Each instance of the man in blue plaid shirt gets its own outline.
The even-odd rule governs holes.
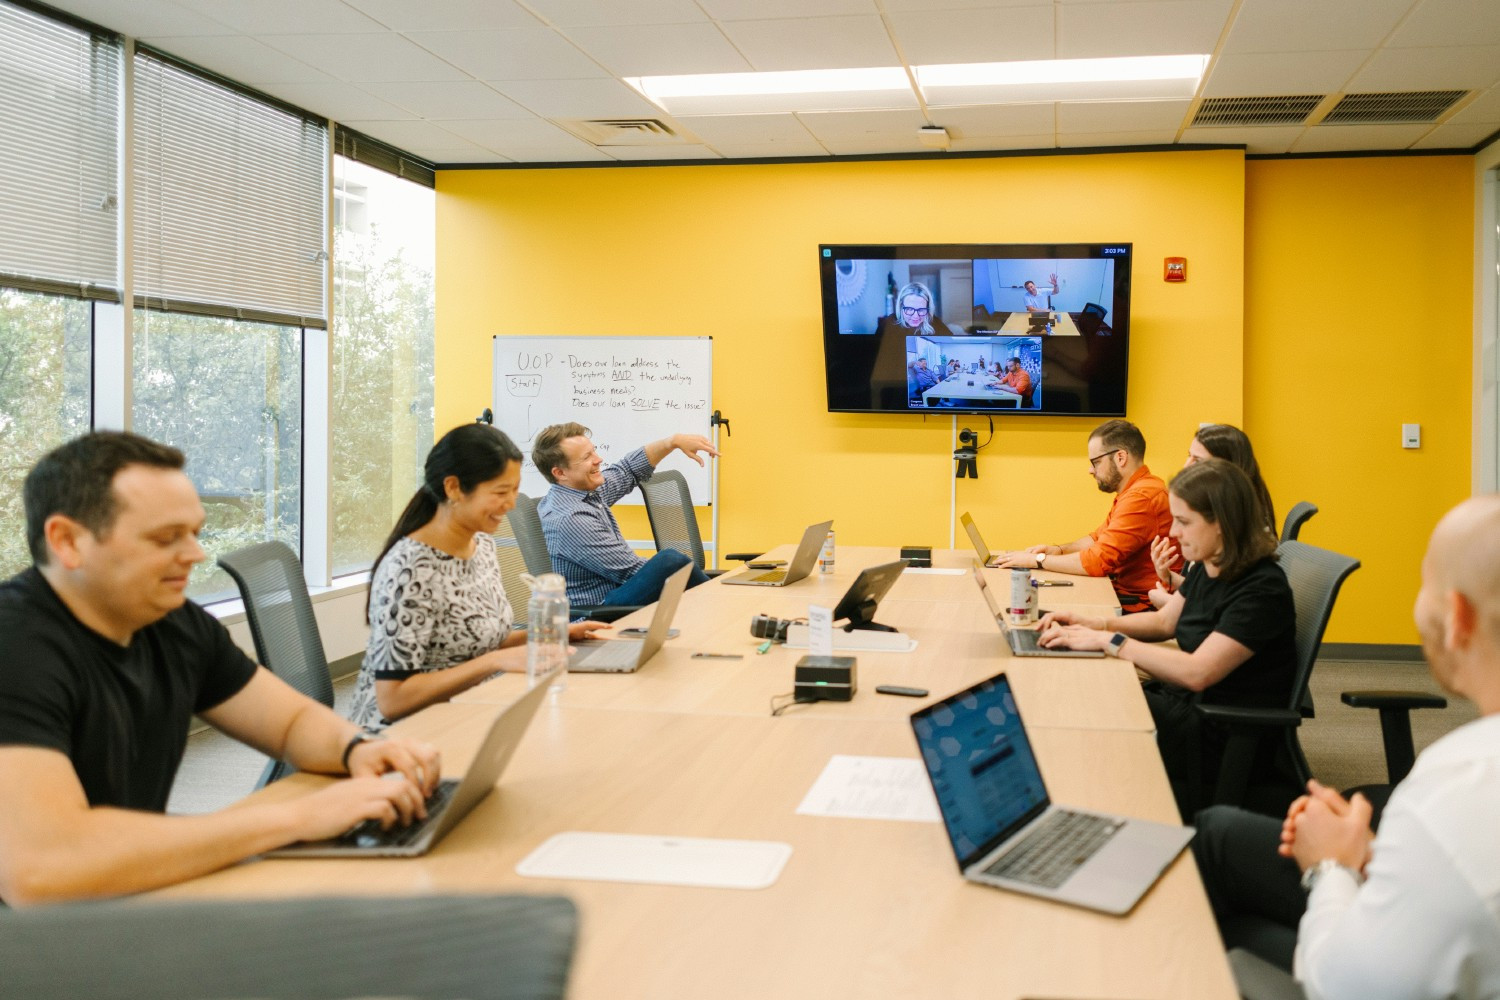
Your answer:
[[[535,465],[553,484],[537,506],[554,569],[567,580],[567,597],[572,607],[607,605],[646,605],[658,600],[665,579],[692,560],[676,550],[663,551],[645,561],[629,547],[609,507],[651,476],[655,468],[671,452],[679,450],[702,466],[702,455],[718,457],[710,439],[697,434],[677,434],[635,449],[618,462],[605,467],[589,436],[590,430],[577,422],[548,426],[536,436],[532,456]],[[694,567],[687,586],[691,587],[708,580],[702,570]]]

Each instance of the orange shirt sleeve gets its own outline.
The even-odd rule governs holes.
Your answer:
[[[1118,575],[1125,564],[1144,550],[1149,554],[1150,543],[1162,530],[1162,516],[1163,498],[1155,495],[1157,491],[1129,490],[1119,496],[1107,519],[1092,535],[1095,544],[1079,553],[1080,561],[1085,572],[1092,576]]]

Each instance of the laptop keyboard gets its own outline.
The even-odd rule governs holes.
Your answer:
[[[426,802],[428,818],[405,827],[395,826],[385,830],[381,829],[378,821],[368,820],[360,823],[340,838],[340,842],[359,847],[401,847],[412,843],[421,836],[430,824],[436,821],[460,784],[459,779],[442,780]]]
[[[761,583],[773,583],[783,581],[787,576],[786,570],[774,570],[756,574],[748,579]]]
[[[602,642],[598,645],[584,651],[571,661],[571,665],[586,665],[592,668],[605,667],[628,667],[634,665],[639,658],[641,642],[613,640]]]
[[[1120,820],[1056,809],[1005,854],[983,870],[988,874],[1045,888],[1057,889],[1125,824]]]

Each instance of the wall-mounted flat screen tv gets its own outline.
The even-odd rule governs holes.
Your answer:
[[[1118,416],[1126,412],[1132,243],[1086,244],[878,245],[821,245],[819,251],[828,409],[833,412],[872,412]]]

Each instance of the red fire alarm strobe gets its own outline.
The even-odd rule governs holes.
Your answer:
[[[1186,282],[1186,257],[1166,257],[1164,261],[1164,280],[1168,282]]]

